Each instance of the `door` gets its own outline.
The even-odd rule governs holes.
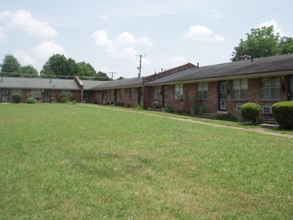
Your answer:
[[[88,103],[89,103],[89,91],[84,91],[83,94],[83,102]]]
[[[138,89],[138,104],[141,104],[142,99],[141,101],[142,93],[142,89],[140,86]]]
[[[44,93],[44,102],[47,103],[51,102],[51,91],[49,90],[45,90]]]
[[[219,83],[219,100],[218,104],[219,102],[218,110],[221,111],[227,111],[227,81],[222,81],[220,82]]]
[[[2,89],[2,99],[1,97],[2,102],[8,102],[9,100],[9,89]]]
[[[169,87],[165,86],[163,88],[163,107],[169,106],[168,105],[168,88]]]
[[[290,77],[289,75],[289,79],[288,92],[289,94],[288,99],[289,101],[293,101],[293,75],[291,75]]]

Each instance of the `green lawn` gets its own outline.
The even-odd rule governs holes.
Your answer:
[[[0,109],[0,121],[1,179],[0,219],[62,219],[66,218],[107,219],[293,219],[293,139],[203,125],[154,116],[141,114],[131,110],[124,112],[92,105],[46,104],[1,104]]]

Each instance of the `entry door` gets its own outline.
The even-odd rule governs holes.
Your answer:
[[[138,89],[138,104],[141,104],[142,99],[141,101],[142,93],[142,89],[140,86]]]
[[[163,88],[163,107],[166,107],[168,104],[168,88],[169,87],[165,86]]]
[[[219,103],[218,110],[221,111],[227,111],[227,81],[222,81],[220,82],[219,83]]]
[[[44,101],[45,103],[49,103],[51,100],[51,91],[49,90],[45,90],[44,93]]]

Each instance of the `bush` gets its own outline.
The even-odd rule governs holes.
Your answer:
[[[14,103],[20,103],[21,99],[21,95],[19,94],[13,94],[12,97]]]
[[[280,128],[287,129],[293,129],[293,101],[283,101],[281,102],[275,103],[272,107],[273,116],[280,126]]]
[[[142,104],[137,104],[134,108],[134,110],[144,110],[144,108]]]
[[[34,97],[29,97],[26,102],[26,103],[31,104],[35,104],[36,103],[36,99],[32,98]]]
[[[68,94],[62,94],[60,95],[61,99],[61,102],[64,103],[72,102],[73,98],[72,95]]]
[[[241,106],[241,114],[242,118],[246,121],[249,121],[255,124],[256,124],[257,120],[258,121],[261,108],[260,105],[259,105],[255,103],[246,103]]]

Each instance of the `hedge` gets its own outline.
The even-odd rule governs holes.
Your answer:
[[[272,107],[273,116],[280,126],[280,128],[285,129],[293,129],[293,101],[282,101],[274,104]]]

